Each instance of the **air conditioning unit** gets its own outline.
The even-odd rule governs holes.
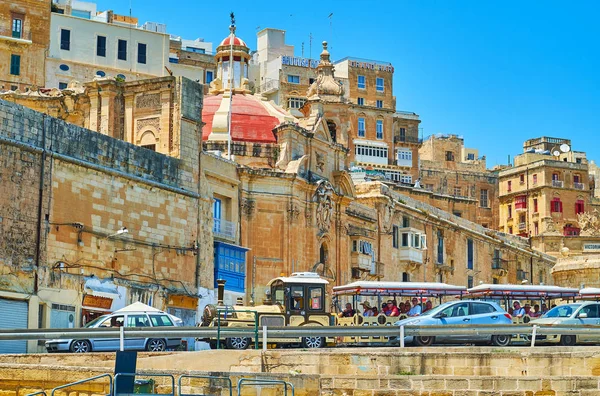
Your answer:
[[[351,274],[353,279],[360,279],[361,277],[361,269],[357,267],[352,267],[351,270]]]

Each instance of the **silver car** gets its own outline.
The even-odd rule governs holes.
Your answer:
[[[115,312],[115,313],[101,316],[86,324],[84,328],[118,328],[123,326],[128,327],[159,327],[182,326],[182,321],[178,318],[164,312],[127,312],[121,313]],[[63,352],[84,353],[94,351],[116,351],[120,350],[120,338],[91,338],[89,339],[61,339],[49,340],[44,344],[48,352]],[[178,348],[181,344],[181,338],[150,338],[136,337],[136,338],[124,338],[124,350],[133,350],[161,351]]]
[[[600,302],[581,302],[559,305],[550,310],[540,318],[531,321],[530,324],[535,325],[571,325],[575,326],[596,325],[600,325]],[[592,333],[587,334],[573,335],[539,335],[535,338],[543,343],[557,343],[567,346],[571,346],[580,343],[593,343],[600,344],[600,337]]]
[[[408,325],[426,326],[455,325],[474,325],[485,324],[489,325],[500,324],[512,324],[512,317],[496,303],[489,301],[452,301],[440,305],[418,316],[404,319],[394,323],[395,326]],[[441,335],[439,336],[418,336],[414,337],[410,336],[405,337],[405,343],[413,343],[419,346],[428,346],[434,343],[491,343],[497,346],[505,346],[511,343],[511,335]]]

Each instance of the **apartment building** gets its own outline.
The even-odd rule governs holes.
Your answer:
[[[591,202],[588,166],[585,153],[571,150],[571,140],[559,138],[542,137],[528,140],[524,144],[524,152],[514,158],[514,166],[499,172],[499,226],[501,231],[525,237],[534,237],[541,234],[557,232],[566,236],[579,236],[578,215],[584,212]]]
[[[170,75],[183,76],[201,83],[212,80],[211,74],[215,69],[211,54],[213,44],[205,42],[201,39],[187,40],[168,34],[166,25],[153,22],[147,22],[140,26],[136,17],[117,14],[110,10],[98,11],[95,3],[72,0],[54,0],[50,26],[50,43],[46,63],[46,86],[65,89],[70,81],[90,81],[97,77],[112,77],[124,82]]]
[[[50,0],[22,0],[20,1],[6,1],[0,2],[0,91],[15,90],[24,91],[33,87],[44,87],[44,71],[45,51],[49,44],[50,20]]]

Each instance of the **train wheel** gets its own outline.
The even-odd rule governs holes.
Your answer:
[[[560,344],[564,346],[574,346],[576,343],[576,336],[574,335],[562,335],[560,339]]]
[[[435,339],[435,337],[431,336],[418,336],[414,338],[414,343],[418,346],[428,346],[432,345]]]
[[[247,349],[250,345],[251,341],[250,338],[246,337],[234,337],[230,338],[226,338],[226,345],[228,349],[232,349],[243,350]]]
[[[326,342],[324,337],[303,337],[302,340],[302,347],[305,348],[322,348],[324,347]]]
[[[511,340],[511,336],[509,335],[493,335],[491,339],[493,345],[496,346],[507,346],[510,344]]]

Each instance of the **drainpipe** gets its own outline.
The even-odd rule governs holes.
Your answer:
[[[46,132],[48,125],[48,117],[43,114],[42,141],[42,146],[40,170],[39,190],[38,199],[37,223],[36,240],[36,254],[35,263],[34,288],[34,294],[37,294],[38,290],[38,271],[40,266],[41,246],[41,233],[42,219],[43,205],[44,189],[45,167],[45,162],[47,157],[46,144]]]

